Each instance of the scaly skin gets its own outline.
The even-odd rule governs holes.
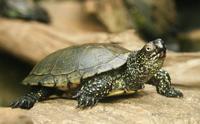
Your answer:
[[[54,88],[43,87],[39,86],[34,86],[36,87],[32,87],[31,91],[25,95],[21,97],[15,101],[14,101],[9,105],[13,108],[16,108],[29,109],[33,107],[36,102],[46,100],[49,96],[54,94],[58,95],[62,95],[63,93],[63,91],[60,91]]]
[[[116,73],[119,72],[121,72],[120,69],[115,72],[109,73],[109,72],[98,76],[94,78],[88,79],[90,80],[86,80],[82,83],[84,84],[80,90],[76,95],[74,98],[77,98],[78,102],[78,106],[76,107],[81,108],[92,107],[96,104],[97,104],[99,100],[107,96],[111,90],[115,90],[120,89],[125,91],[127,90],[136,91],[140,89],[144,88],[144,83],[150,84],[156,87],[157,92],[162,95],[168,97],[183,97],[183,94],[178,90],[174,89],[171,85],[171,81],[170,77],[168,73],[162,69],[161,69],[148,80],[147,81],[147,82],[142,83],[138,82],[134,82],[133,80],[134,79],[129,77],[129,75],[126,75],[126,71],[124,71],[124,74],[119,77],[116,77]],[[133,82],[127,82],[128,80],[130,81],[131,78]]]
[[[104,73],[92,78],[84,80],[82,83],[84,84],[81,88],[73,98],[77,98],[78,102],[78,103],[77,107],[80,108],[92,107],[96,104],[97,104],[99,100],[105,97],[113,90],[122,90],[126,91],[127,90],[131,90],[135,91],[143,88],[144,86],[143,84],[139,83],[131,83],[132,85],[130,86],[128,82],[125,82],[127,77],[125,74],[126,71],[122,71],[124,67],[121,68],[114,71],[116,72],[111,71],[111,72]],[[124,74],[121,74],[122,73]]]
[[[85,108],[89,106],[94,106],[99,100],[108,95],[111,90],[121,89],[125,91],[128,90],[133,90],[135,91],[144,88],[144,84],[147,83],[151,84],[155,86],[156,86],[157,92],[162,95],[169,97],[182,97],[183,95],[179,90],[175,90],[172,86],[171,88],[171,82],[169,74],[165,71],[160,68],[163,66],[164,58],[165,60],[166,49],[162,40],[158,39],[145,45],[140,51],[136,52],[132,52],[129,56],[127,60],[127,64],[118,69],[117,70],[108,72],[104,74],[98,75],[86,81],[80,90],[75,97],[77,98],[78,102],[78,107],[83,108]]]
[[[107,95],[109,94],[109,93],[112,89],[112,78],[108,75],[101,75],[94,78],[92,78],[88,80],[83,81],[83,85],[78,93],[73,97],[78,99],[78,108],[84,108],[90,106],[92,107],[93,106],[101,99]]]
[[[164,59],[165,59],[166,49],[162,40],[158,39],[148,43],[140,50],[136,52],[131,52],[128,57],[126,64],[122,66],[117,69],[114,69],[104,73],[96,75],[92,77],[82,80],[80,89],[76,93],[73,97],[77,99],[78,103],[78,108],[82,108],[91,107],[98,103],[99,100],[109,95],[110,91],[118,90],[127,91],[136,91],[143,88],[145,83],[150,84],[156,86],[157,92],[162,95],[169,97],[182,97],[183,95],[179,90],[175,90],[171,85],[170,75],[165,71],[161,69],[163,65]],[[37,87],[30,93],[22,97],[11,105],[14,108],[20,107],[21,108],[31,108],[35,102],[46,99],[51,95],[56,93],[56,88],[50,88],[40,87],[42,88]]]
[[[169,73],[162,69],[161,69],[146,83],[149,84],[156,86],[157,93],[158,93],[165,96],[170,97],[183,97],[183,94],[178,90],[174,89],[171,85],[171,79],[169,75]]]

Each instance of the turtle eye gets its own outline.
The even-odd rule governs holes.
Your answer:
[[[156,49],[154,44],[151,42],[149,43],[147,43],[144,48],[145,51],[147,52],[151,52],[155,50]]]
[[[152,51],[152,47],[148,46],[146,47],[146,51]]]
[[[147,47],[146,50],[149,51],[152,49],[149,47]]]

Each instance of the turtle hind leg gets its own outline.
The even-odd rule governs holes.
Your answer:
[[[15,108],[29,109],[33,107],[36,102],[41,101],[46,99],[51,95],[54,93],[54,89],[45,87],[34,87],[30,90],[32,91],[30,92],[25,95],[14,101],[10,104],[10,107]]]

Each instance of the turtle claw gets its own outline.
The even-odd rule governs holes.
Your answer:
[[[179,98],[183,97],[183,93],[179,90],[177,90],[172,87],[168,89],[161,92],[159,90],[158,93],[167,97],[170,97]]]
[[[13,108],[17,108],[17,107],[19,103],[18,101],[13,101],[15,102],[12,102],[9,106]]]
[[[87,95],[82,93],[78,93],[78,95],[74,95],[76,96],[72,98],[77,98],[78,102],[78,104],[76,108],[79,108],[84,109],[90,107],[91,108],[97,104],[99,100],[97,98],[93,97]]]
[[[19,108],[28,109],[32,108],[36,101],[31,99],[27,97],[21,97],[21,98],[11,103],[10,106],[12,108]]]
[[[183,97],[183,93],[180,91],[173,88],[171,88],[166,94],[167,97],[179,97],[177,98]]]

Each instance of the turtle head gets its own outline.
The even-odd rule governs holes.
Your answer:
[[[164,41],[161,39],[157,39],[152,41],[151,41],[144,45],[144,47],[140,50],[135,53],[130,54],[129,58],[127,62],[129,70],[129,72],[136,76],[135,79],[137,79],[137,81],[144,82],[150,79],[163,65],[164,60],[166,56],[166,49]]]
[[[151,41],[148,43],[139,51],[138,56],[140,58],[137,58],[141,60],[139,61],[145,61],[143,62],[147,61],[149,62],[150,61],[163,61],[165,59],[166,55],[166,49],[164,41],[161,39],[157,39],[153,41]],[[141,57],[142,55],[142,59]]]

